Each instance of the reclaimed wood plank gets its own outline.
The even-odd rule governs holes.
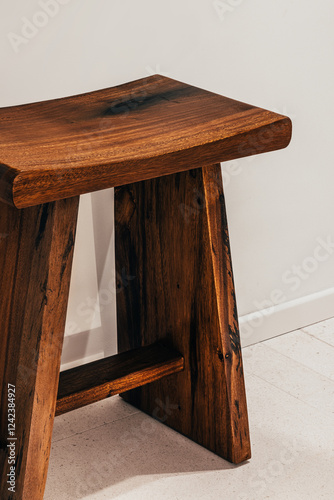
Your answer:
[[[70,97],[0,109],[0,199],[21,208],[70,197],[85,193],[153,178],[210,164],[283,148],[288,145],[291,137],[291,120],[285,116],[237,101],[158,75],[146,78],[115,87]]]
[[[169,426],[231,462],[238,463],[250,458],[250,444],[241,351],[226,218],[220,167],[215,165],[124,186],[115,190],[116,269],[119,275],[128,275],[133,278],[126,283],[118,282],[117,307],[118,342],[120,352],[161,340],[184,355],[185,371],[123,394],[124,399],[149,414],[154,414],[157,399],[166,403],[167,409],[163,421]]]
[[[1,274],[0,289],[0,391],[0,498],[4,500],[42,500],[47,474],[56,401],[72,261],[78,206],[78,197],[20,210],[0,202],[0,270]],[[8,385],[15,388],[15,423],[14,436],[9,434]],[[8,442],[14,442],[15,468],[15,492],[8,490],[7,475],[10,471]],[[15,436],[13,441],[8,439]]]
[[[120,393],[155,381],[161,378],[183,370],[184,366],[184,360],[180,354],[158,343],[105,358],[68,370],[61,372],[57,400],[56,415],[62,414]]]

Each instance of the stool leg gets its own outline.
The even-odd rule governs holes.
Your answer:
[[[57,393],[62,346],[68,296],[78,205],[78,197],[21,210],[0,203],[0,270],[1,274],[0,291],[1,298],[0,307],[1,328],[0,339],[0,460],[1,481],[0,499],[39,500],[43,498],[47,473]],[[9,483],[11,466],[15,468],[15,483]],[[15,395],[15,424],[13,419],[14,413],[7,408],[12,408]]]
[[[160,340],[182,353],[185,359],[185,371],[123,394],[124,399],[146,412],[158,418],[171,427],[231,462],[238,463],[250,458],[250,444],[242,362],[229,242],[220,165],[206,167],[124,186],[115,190],[115,206],[118,338],[119,350],[123,351]]]

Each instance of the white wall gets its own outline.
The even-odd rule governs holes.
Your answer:
[[[115,85],[157,72],[241,100],[287,114],[293,119],[293,140],[288,149],[226,164],[223,168],[239,311],[244,345],[323,319],[334,314],[334,257],[331,245],[326,250],[323,241],[334,241],[334,177],[332,144],[334,105],[332,93],[334,87],[333,64],[334,32],[332,28],[334,6],[332,0],[228,0],[224,1],[204,0],[57,0],[45,1],[49,14],[40,15],[42,0],[17,0],[0,6],[1,52],[0,107],[69,95]],[[113,252],[112,190],[83,197],[81,207],[78,239],[82,243],[76,249],[63,367],[115,351],[115,316],[113,280]],[[100,310],[94,306],[99,288],[105,300]],[[26,19],[41,25],[38,29],[28,28]]]

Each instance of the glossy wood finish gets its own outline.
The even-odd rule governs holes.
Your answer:
[[[165,77],[156,75],[117,87],[57,100],[0,109],[0,269],[1,275],[0,392],[0,499],[42,500],[46,480],[54,415],[88,404],[122,391],[127,400],[226,459],[238,464],[251,456],[241,353],[228,233],[219,162],[287,147],[291,137],[291,122],[287,117],[223,97]],[[79,194],[115,186],[116,266],[119,275],[128,274],[136,278],[118,284],[117,305],[120,355],[61,373],[57,404],[60,361],[66,313]],[[7,486],[8,456],[7,384],[16,385],[16,493],[9,495]]]
[[[159,75],[157,75],[116,87],[67,98],[0,109],[0,199],[21,208],[70,197],[84,193],[153,178],[210,164],[283,148],[289,143],[291,135],[291,122],[287,117],[215,94]]]
[[[166,424],[235,464],[250,458],[250,444],[242,362],[229,242],[220,167],[215,165],[124,186],[115,189],[116,269],[134,277],[124,288],[120,282],[117,297],[118,340],[120,352],[161,340],[183,354],[185,361],[185,371],[124,394],[125,399],[151,415],[154,411],[157,399],[170,402],[165,420]]]
[[[158,343],[156,344],[122,353],[65,371],[60,373],[60,379],[56,411],[56,416],[131,389],[150,383],[168,375],[182,371],[184,367],[184,359],[180,354]]]
[[[22,210],[18,210],[0,202],[0,270],[1,274],[0,291],[0,316],[1,320],[0,341],[0,474],[0,500],[42,500],[48,465],[59,375],[60,360],[64,330],[78,207],[78,197]],[[9,493],[7,484],[8,458],[7,384],[16,385],[16,417],[16,493]]]

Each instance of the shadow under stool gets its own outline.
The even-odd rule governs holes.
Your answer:
[[[43,498],[48,466],[54,416],[119,393],[131,404],[159,419],[157,401],[173,403],[173,411],[165,411],[164,423],[229,461],[239,463],[250,457],[250,443],[237,313],[220,162],[287,147],[291,136],[291,122],[287,117],[256,107],[229,99],[165,77],[156,75],[116,87],[71,97],[0,109],[0,257],[1,287],[0,382],[1,386],[0,441],[1,499],[38,500]],[[118,354],[59,374],[79,200],[79,195],[115,186],[115,218]]]

